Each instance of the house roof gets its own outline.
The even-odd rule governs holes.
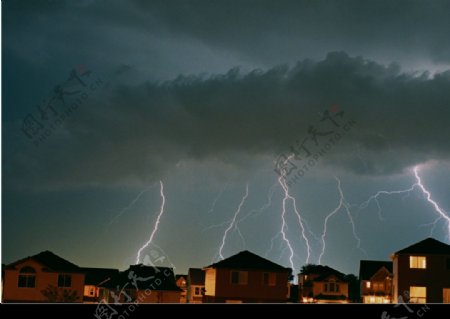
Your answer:
[[[242,251],[237,254],[218,262],[204,268],[220,268],[243,269],[265,270],[280,271],[285,270],[283,271],[291,270],[290,268],[286,268],[271,261],[257,255],[246,250],[247,251]]]
[[[83,267],[82,269],[85,273],[85,285],[98,285],[105,281],[106,280],[118,274],[119,270],[118,269],[100,268],[91,268]]]
[[[141,264],[131,266],[126,270],[120,272],[99,286],[111,289],[132,289],[145,290],[147,289],[157,291],[181,291],[179,287],[176,284],[174,273],[172,268],[164,267],[159,267],[145,266]]]
[[[388,271],[392,273],[392,271],[393,263],[389,261],[383,261],[365,260],[361,260],[360,263],[359,279],[362,280],[370,280],[370,279],[377,271],[383,267],[385,267]]]
[[[58,256],[50,251],[43,251],[41,253],[21,259],[8,265],[6,268],[9,269],[16,269],[16,266],[30,259],[35,261],[41,264],[46,267],[45,271],[66,272],[73,272],[78,273],[83,272],[81,268],[75,264],[72,263]]]
[[[188,273],[188,282],[192,285],[205,285],[205,272],[203,269],[197,268],[189,268]]]
[[[450,245],[448,245],[435,239],[430,237],[417,243],[407,247],[394,253],[394,255],[403,254],[450,254]]]
[[[328,266],[320,265],[318,265],[308,264],[300,274],[305,275],[318,275],[317,277],[312,280],[315,281],[322,281],[331,276],[334,276],[343,281],[347,281],[345,279],[345,274],[342,273]]]

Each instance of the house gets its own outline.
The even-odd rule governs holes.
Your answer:
[[[203,296],[205,291],[205,270],[198,268],[189,268],[188,272],[187,283],[187,303],[202,303]]]
[[[29,303],[44,302],[83,302],[83,297],[85,276],[83,270],[78,266],[60,257],[49,251],[45,251],[36,255],[24,258],[8,265],[5,268],[5,275],[3,295],[3,302],[25,302]]]
[[[176,281],[176,285],[181,289],[180,298],[180,303],[186,303],[187,301],[187,275],[183,275],[177,274],[175,277]]]
[[[298,282],[299,284],[299,301],[303,303],[311,303],[315,302],[326,303],[348,303],[349,291],[348,282],[344,274],[328,266],[308,264],[302,267],[302,272],[298,274],[299,278]]]
[[[131,266],[126,270],[121,272],[99,285],[100,289],[99,296],[101,301],[109,303],[130,303],[134,302],[145,303],[179,303],[180,299],[181,289],[177,286],[172,268],[164,267],[145,266],[141,264]]]
[[[361,302],[366,303],[376,303],[380,304],[385,303],[392,303],[392,285],[393,275],[392,270],[393,266],[392,262],[386,261],[360,260],[360,270],[359,274],[360,282]]]
[[[99,285],[111,278],[119,273],[119,269],[99,268],[89,268],[83,267],[82,270],[85,274],[83,301],[85,303],[94,303],[99,302],[100,290]]]
[[[259,303],[270,302],[274,303],[287,302],[288,298],[288,281],[292,271],[290,268],[286,268],[261,257],[248,251],[243,251],[228,258],[208,266],[204,268],[205,272],[205,293],[203,301],[210,303]]]
[[[422,303],[450,303],[450,246],[430,237],[424,240],[396,252],[390,257],[393,261],[393,296],[394,300],[399,302]]]

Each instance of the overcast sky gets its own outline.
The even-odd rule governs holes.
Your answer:
[[[449,220],[439,214],[418,186],[412,169],[419,164],[419,177],[445,215],[450,215],[450,125],[450,1],[192,1],[2,1],[3,5],[3,22],[2,259],[5,264],[47,249],[82,266],[124,268],[135,262],[137,251],[149,238],[161,207],[160,184],[162,180],[166,201],[158,229],[144,255],[157,252],[180,273],[218,261],[223,234],[227,235],[222,251],[224,258],[246,249],[298,271],[303,264],[321,262],[346,273],[358,273],[359,259],[388,260],[391,253],[430,236],[449,244]],[[295,150],[287,180],[302,220],[301,226],[290,201],[286,205],[284,230],[294,253],[291,259],[288,244],[281,235],[283,189],[275,169],[281,158],[291,155]],[[380,190],[405,190],[413,186],[409,193],[378,196],[378,200],[362,204]],[[327,149],[309,167],[307,161],[327,145]],[[325,219],[340,204],[339,181],[345,205]],[[249,186],[235,224],[230,223]],[[327,220],[327,236],[321,237]],[[304,164],[309,171],[300,172]]]

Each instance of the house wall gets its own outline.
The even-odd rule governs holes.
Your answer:
[[[263,285],[263,273],[268,272],[269,271],[248,271],[248,281],[246,285],[232,284],[231,281],[231,272],[240,270],[222,269],[216,269],[215,284],[215,290],[213,295],[209,289],[208,289],[214,281],[212,279],[208,280],[209,276],[208,275],[209,269],[206,273],[206,286],[205,301],[210,302],[225,302],[231,300],[235,301],[240,300],[244,302],[283,302],[287,300],[288,290],[288,271],[278,272],[271,272],[276,274],[276,282],[274,286],[267,286]]]
[[[153,291],[147,290],[145,291],[139,291],[137,295],[137,301],[140,303],[180,303],[180,292],[178,291]]]
[[[394,296],[398,301],[397,296],[403,296],[407,300],[404,295],[404,292],[409,293],[410,286],[418,286],[427,287],[426,303],[443,303],[443,288],[450,288],[450,269],[447,269],[447,259],[450,259],[450,255],[419,255],[415,254],[414,256],[426,256],[426,269],[409,269],[409,254],[402,254],[396,256],[395,260],[398,264],[398,269],[395,268],[395,261],[394,264],[394,278],[396,283],[395,288],[396,290]]]
[[[60,273],[42,271],[43,266],[40,264],[32,260],[28,260],[15,266],[17,270],[9,269],[5,269],[5,277],[3,295],[3,302],[49,302],[42,293],[41,291],[46,289],[50,285],[57,287],[58,283],[58,274]],[[35,287],[33,288],[18,288],[18,282],[19,272],[21,268],[26,266],[29,266],[34,268],[36,272]],[[78,302],[82,302],[84,290],[84,274],[72,273],[64,273],[72,276],[71,282],[72,286],[69,288],[58,288],[62,291],[64,289],[76,290],[79,297]]]
[[[393,303],[396,303],[398,299],[398,260],[398,256],[393,256],[393,288],[392,286],[393,292]]]
[[[211,269],[206,269],[205,274],[205,295],[208,296],[215,296],[216,294],[216,269],[210,268]]]
[[[339,284],[339,292],[325,292],[324,289],[324,284],[329,282],[327,281],[324,281],[320,282],[313,282],[313,292],[314,296],[316,296],[320,294],[327,295],[334,295],[338,296],[339,295],[343,295],[347,297],[348,299],[348,284],[349,283],[336,281],[337,284]]]
[[[198,295],[195,294],[196,287],[197,288],[199,288],[201,293],[201,289],[205,287],[204,285],[190,285],[188,288],[188,297],[189,295],[188,302],[191,303],[202,303],[203,296],[202,294]]]

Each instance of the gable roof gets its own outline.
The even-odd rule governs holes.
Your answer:
[[[182,291],[176,284],[174,273],[172,268],[164,267],[159,267],[145,266],[141,264],[130,266],[127,270],[120,272],[100,285],[100,287],[104,287],[110,289],[132,289],[145,290],[147,289],[157,291]]]
[[[98,285],[119,273],[119,269],[99,268],[92,268],[82,267],[84,268],[80,268],[85,272],[85,285]]]
[[[394,253],[394,255],[403,254],[450,254],[450,245],[448,245],[435,239],[430,237],[417,243],[407,247]]]
[[[315,281],[322,281],[331,276],[334,276],[343,281],[347,281],[345,279],[345,274],[338,271],[328,266],[322,265],[318,265],[310,264],[306,266],[304,271],[299,274],[304,275],[318,275],[317,277],[312,280]]]
[[[247,251],[242,251],[237,254],[213,264],[212,264],[204,268],[218,268],[241,269],[267,270],[278,271],[291,271],[291,268],[286,268],[271,261],[257,255],[246,250]]]
[[[361,260],[360,262],[359,279],[362,280],[370,280],[370,279],[377,271],[383,267],[385,267],[391,274],[393,267],[393,263],[389,261],[383,261],[365,260]]]
[[[7,269],[16,269],[16,266],[30,259],[35,261],[41,264],[47,268],[46,271],[65,272],[73,272],[78,273],[83,272],[81,268],[75,264],[72,263],[58,256],[50,251],[44,251],[39,254],[27,257],[12,263],[7,266]]]
[[[188,282],[192,285],[205,285],[205,272],[203,269],[197,268],[189,268],[188,273]]]

